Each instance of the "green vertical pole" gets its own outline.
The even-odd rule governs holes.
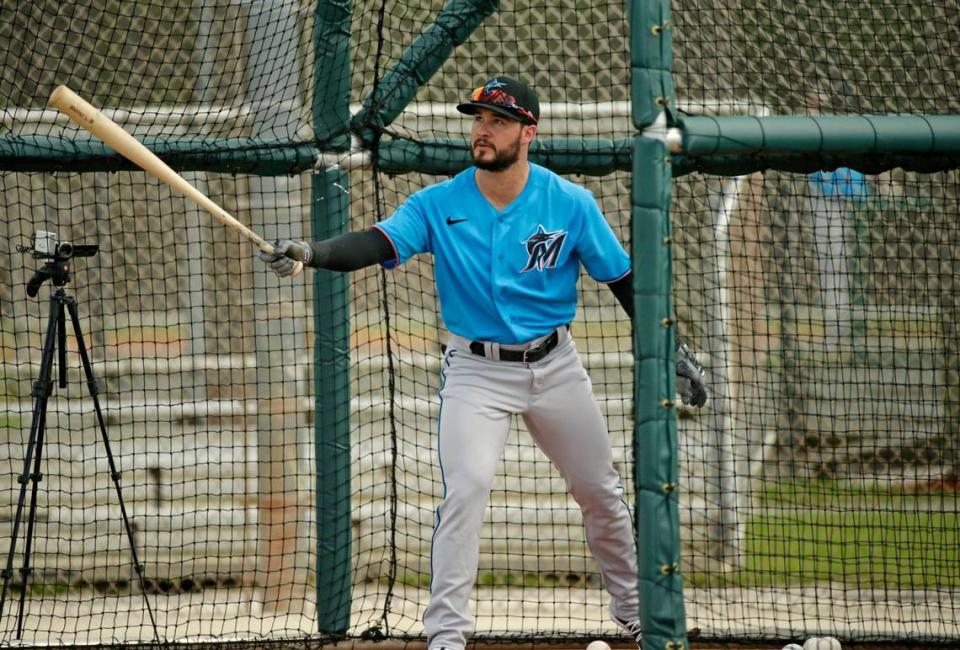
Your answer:
[[[317,519],[317,607],[318,628],[321,633],[344,634],[349,627],[352,594],[351,513],[349,287],[347,274],[319,271],[313,273],[313,291],[315,330],[315,420]],[[351,145],[349,128],[351,0],[320,0],[315,8],[313,37],[314,63],[312,109],[316,145],[329,150],[346,150]],[[312,175],[311,207],[312,235],[314,239],[324,239],[345,232],[349,221],[348,176],[343,170],[331,169]]]
[[[632,241],[635,314],[633,332],[635,363],[635,416],[634,439],[640,614],[646,650],[678,650],[687,646],[682,578],[679,572],[680,548],[677,468],[678,460],[677,422],[674,407],[675,383],[674,338],[672,323],[671,274],[671,229],[669,216],[672,176],[668,152],[660,141],[637,135],[634,146],[632,200]]]
[[[667,150],[661,141],[636,135],[633,150],[632,213],[632,244],[635,314],[633,336],[635,363],[635,412],[634,443],[640,614],[646,650],[678,650],[688,648],[680,560],[680,545],[677,468],[678,460],[677,420],[673,405],[675,388],[674,335],[672,326],[670,205],[672,182],[672,165]],[[652,124],[661,113],[675,108],[672,62],[670,0],[629,0],[630,24],[632,118],[639,131]]]
[[[352,593],[351,522],[349,293],[348,274],[319,270],[314,272],[313,294],[315,319],[315,377],[316,407],[315,430],[317,478],[317,593],[319,631],[342,635],[348,628]],[[349,220],[348,177],[344,171],[332,170],[314,174],[312,178],[312,225],[314,239],[324,239],[345,231]]]
[[[675,110],[675,92],[672,75],[672,47],[670,11],[670,0],[628,0],[630,13],[631,85],[632,115],[634,126],[641,129],[651,124],[663,110]]]

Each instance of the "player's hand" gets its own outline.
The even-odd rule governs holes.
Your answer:
[[[676,370],[676,385],[682,401],[686,405],[701,407],[707,402],[707,393],[704,372],[696,358],[686,345],[682,343],[677,347]]]
[[[310,261],[312,250],[309,244],[303,241],[297,242],[288,239],[278,240],[273,243],[275,253],[268,253],[261,250],[258,254],[259,258],[270,266],[272,271],[281,277],[292,276],[298,267],[297,261],[306,264]]]

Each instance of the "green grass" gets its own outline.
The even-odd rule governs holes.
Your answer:
[[[22,424],[21,418],[19,415],[7,414],[0,414],[0,429],[20,429]],[[0,381],[0,389],[4,384]]]
[[[860,482],[845,480],[816,478],[804,480],[780,480],[762,485],[756,493],[757,506],[763,508],[777,508],[798,507],[819,508],[831,510],[855,508],[878,510],[943,510],[957,512],[957,498],[954,493],[934,494],[917,494],[906,491],[901,483],[892,481],[886,484],[878,482]]]
[[[778,587],[830,584],[844,588],[882,589],[887,590],[960,589],[960,498],[953,492],[926,495],[906,493],[901,487],[821,479],[770,483],[757,491],[751,514],[747,515],[740,565],[730,572],[687,572],[683,578],[688,586],[722,587],[727,586]],[[523,586],[527,587],[600,586],[599,575],[481,572],[477,583],[482,586]],[[406,573],[396,577],[399,583],[425,588],[429,585],[428,574]]]
[[[960,558],[958,554],[960,516],[955,513],[891,511],[887,512],[855,510],[848,512],[806,512],[767,514],[752,518],[747,525],[746,565],[744,573],[752,575],[752,583],[761,585],[833,582],[851,586],[894,589],[960,588]]]
[[[745,540],[740,568],[724,575],[699,573],[687,576],[688,583],[704,586],[740,585],[759,586],[799,585],[828,582],[849,587],[885,589],[960,589],[960,513],[956,494],[924,495],[906,494],[901,490],[831,481],[790,482],[764,489],[758,497],[755,512],[745,523]]]

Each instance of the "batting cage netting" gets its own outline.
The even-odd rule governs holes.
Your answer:
[[[350,274],[308,270],[294,278],[278,278],[256,257],[257,247],[164,183],[134,166],[47,103],[54,87],[66,85],[136,137],[218,205],[264,239],[320,239],[373,226],[411,194],[469,166],[469,122],[454,107],[494,73],[529,81],[543,111],[530,159],[591,190],[616,234],[635,257],[636,288],[650,276],[672,286],[672,314],[636,314],[683,338],[704,365],[711,399],[699,410],[673,399],[673,362],[659,365],[660,394],[644,378],[637,332],[609,290],[583,274],[573,335],[609,428],[615,461],[639,528],[681,538],[674,562],[640,556],[656,576],[642,581],[683,597],[678,608],[644,594],[648,617],[669,617],[704,642],[784,642],[831,634],[845,642],[956,644],[960,636],[960,337],[960,13],[943,0],[700,0],[686,3],[516,0],[405,0],[391,3],[284,0],[0,1],[0,618],[0,644],[71,645],[334,640],[423,642],[435,510],[444,490],[435,451],[442,351],[448,333],[438,311],[431,256],[421,256],[392,271],[372,266]],[[473,606],[478,641],[518,642],[626,641],[607,615],[608,598],[584,538],[581,514],[560,476],[516,417],[487,508]],[[641,115],[652,104],[683,139],[654,149],[671,181],[662,197],[669,275],[639,254],[638,189],[647,179],[635,144],[665,135]],[[662,484],[666,506],[654,516],[635,503],[652,482],[633,462],[651,449],[643,425],[653,408],[677,437],[658,465],[677,479]]]

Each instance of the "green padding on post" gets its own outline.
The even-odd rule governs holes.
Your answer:
[[[391,124],[415,96],[422,85],[429,80],[450,55],[455,47],[465,41],[482,22],[498,8],[499,0],[451,0],[441,10],[434,21],[404,52],[365,101],[362,108],[352,120],[352,129],[365,141],[371,141],[379,130]],[[465,95],[473,89],[468,87],[463,89]]]
[[[641,130],[652,124],[660,113],[667,108],[673,109],[675,102],[673,94],[672,77],[669,73],[661,70],[636,68],[632,72],[632,80],[631,85],[633,89],[644,88],[644,91],[632,90],[632,107],[631,111],[633,126]]]
[[[651,265],[663,255],[663,239],[669,235],[663,231],[663,226],[659,221],[662,212],[662,208],[644,207],[634,205],[634,215],[640,219],[633,225],[635,234],[642,240],[635,240],[634,247],[640,242],[648,257],[646,262]],[[655,187],[643,187],[636,189],[637,184],[644,186],[648,184],[642,180],[634,178],[633,183],[637,192],[654,192],[659,193],[662,189]],[[651,284],[647,290],[659,294],[661,286]]]
[[[677,627],[678,621],[684,621],[683,611],[678,615],[677,607],[683,607],[682,585],[676,565],[672,563],[656,566],[651,563],[646,570],[642,569],[640,573],[641,588],[650,593],[658,594],[657,598],[641,598],[643,612],[644,648],[648,649],[672,647],[678,648],[686,645],[686,631],[681,627]],[[654,520],[664,520],[673,517],[678,510],[676,497],[665,498],[650,491],[638,501],[638,508],[647,513]],[[658,557],[669,557],[673,549],[670,539],[675,536],[675,531],[664,530],[662,538],[654,538],[654,545],[648,549]],[[656,427],[650,426],[644,435],[654,435]]]
[[[348,629],[352,591],[351,532],[350,403],[349,287],[347,274],[318,270],[312,272],[316,339],[315,346],[316,420],[315,430],[317,474],[317,615],[319,632],[342,635]],[[345,232],[349,222],[348,175],[341,171],[329,171],[313,175],[312,198],[312,233],[314,239],[323,239]]]
[[[319,151],[313,143],[295,143],[254,139],[177,139],[150,137],[140,139],[144,145],[176,171],[203,171],[233,173],[246,173],[264,176],[295,174],[313,168]],[[140,168],[119,155],[98,139],[86,137],[71,140],[41,135],[20,136],[7,134],[0,137],[0,170],[9,171],[108,171],[135,170]]]
[[[317,3],[314,14],[314,80],[312,109],[315,137],[319,142],[325,142],[328,149],[345,150],[350,148],[349,123],[350,75],[350,46],[352,11],[352,2],[348,0],[325,0]]]
[[[670,0],[632,0],[629,4],[631,67],[631,82],[632,116],[634,126],[640,130],[651,124],[663,110],[675,108],[675,93],[672,75],[672,37]]]
[[[662,319],[649,318],[635,319],[634,326],[636,336],[643,338],[652,343],[659,341],[663,333]],[[634,299],[635,313],[655,314],[662,311],[663,296],[658,293],[642,293],[638,290]],[[658,357],[664,355],[665,351],[651,349],[651,353]]]
[[[639,135],[634,141],[632,203],[632,236],[635,315],[633,333],[635,357],[635,417],[634,440],[636,505],[640,608],[645,650],[688,648],[682,582],[679,570],[680,546],[677,477],[677,426],[673,404],[675,383],[673,354],[674,338],[672,327],[664,327],[664,321],[672,315],[671,288],[671,249],[669,212],[672,182],[669,157],[663,143]]]

